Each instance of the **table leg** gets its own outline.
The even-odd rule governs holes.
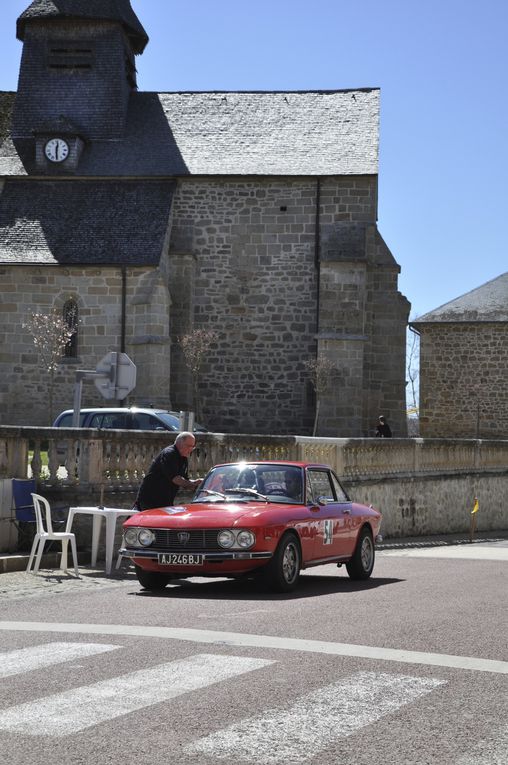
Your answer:
[[[61,570],[66,570],[68,565],[67,548],[67,543],[66,541],[62,543],[61,564],[60,566]],[[71,531],[74,516],[74,512],[71,508],[69,511],[65,528],[65,532],[68,533]]]
[[[92,550],[91,563],[92,567],[96,567],[98,552],[98,548],[101,528],[102,520],[102,515],[94,514],[93,517],[92,544]]]
[[[62,539],[62,545],[61,562],[60,569],[64,571],[66,571],[68,567],[68,548],[67,539]]]
[[[69,509],[69,511],[65,528],[65,532],[68,533],[71,531],[72,523],[73,523],[74,513],[73,509]]]
[[[105,557],[106,561],[105,566],[105,572],[108,576],[111,573],[114,541],[116,526],[116,515],[112,513],[106,516],[106,546]]]

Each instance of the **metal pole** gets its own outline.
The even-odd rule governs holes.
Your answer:
[[[74,393],[73,411],[72,426],[74,428],[78,428],[80,424],[80,415],[82,392],[82,383],[83,379],[82,376],[77,373],[76,378]]]

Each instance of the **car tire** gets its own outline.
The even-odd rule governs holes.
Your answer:
[[[288,592],[294,589],[298,581],[300,572],[301,562],[301,553],[299,541],[295,534],[289,533],[283,536],[270,562],[263,573],[263,580],[270,589],[277,592]]]
[[[139,582],[144,589],[151,590],[160,590],[164,589],[171,579],[167,575],[156,572],[146,571],[135,565],[135,572]]]
[[[372,534],[368,527],[362,527],[353,556],[346,564],[347,571],[351,579],[358,580],[364,580],[369,578],[373,570],[375,558],[375,549]]]

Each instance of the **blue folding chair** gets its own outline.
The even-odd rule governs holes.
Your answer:
[[[18,550],[22,551],[26,548],[30,548],[36,529],[36,519],[34,505],[31,494],[36,491],[36,483],[35,479],[12,479],[12,520],[18,530]]]
[[[19,535],[18,540],[18,549],[22,551],[26,548],[30,549],[36,530],[36,516],[32,494],[36,492],[36,483],[35,479],[12,479],[13,514],[12,519],[18,530]],[[56,525],[65,523],[65,518],[62,518],[57,515],[52,519]]]
[[[29,522],[36,523],[36,518],[33,500],[31,494],[36,492],[36,483],[34,479],[12,479],[12,486],[13,508],[15,512],[15,522]]]

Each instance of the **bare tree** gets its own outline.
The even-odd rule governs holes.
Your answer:
[[[22,326],[32,337],[39,359],[40,366],[49,374],[48,392],[49,396],[48,406],[49,414],[49,424],[52,424],[54,417],[53,409],[55,374],[65,349],[77,329],[76,323],[67,321],[58,310],[54,309],[49,313],[32,313],[30,317]]]
[[[203,364],[212,344],[217,341],[218,335],[215,331],[207,329],[195,329],[177,339],[182,350],[186,364],[191,372],[193,389],[193,402],[194,410],[198,420],[201,416],[201,406],[199,392],[199,385]]]
[[[408,408],[418,409],[419,393],[419,334],[410,328],[409,329],[407,341],[406,371],[409,387],[409,395],[407,399]]]
[[[406,370],[408,391],[406,397],[408,429],[408,435],[413,436],[418,435],[419,429],[418,425],[419,413],[419,360],[420,338],[419,333],[408,326],[406,349]]]
[[[320,404],[323,396],[331,389],[333,372],[337,369],[331,361],[325,357],[318,357],[320,358],[307,360],[304,364],[308,372],[311,383],[316,395],[316,406],[314,423],[312,436],[316,436],[318,428]]]

